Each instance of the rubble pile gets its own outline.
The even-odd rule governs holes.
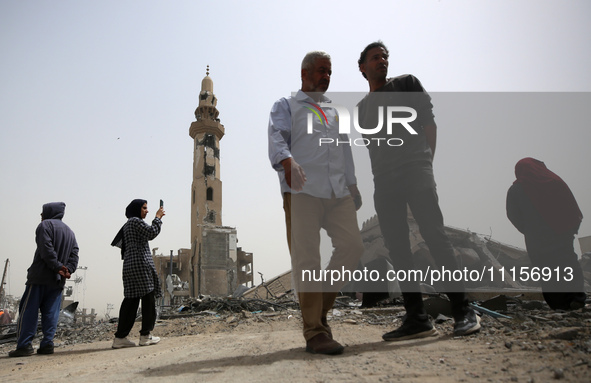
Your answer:
[[[209,312],[222,313],[236,313],[245,311],[250,312],[275,311],[279,310],[298,309],[297,303],[286,297],[282,299],[272,300],[235,298],[224,298],[206,297],[202,299],[191,298],[186,299],[182,305],[175,310],[166,310],[169,312],[163,312],[161,316],[163,318],[175,316],[175,311],[182,314]]]
[[[58,325],[55,338],[57,342],[66,345],[82,343],[88,343],[101,340],[111,340],[116,329],[116,324],[105,322],[98,322],[98,323],[86,325],[80,324],[72,325],[62,324]]]
[[[518,298],[510,297],[507,301],[506,308],[498,311],[485,310],[491,312],[481,316],[482,327],[480,332],[474,336],[463,338],[466,342],[484,342],[492,344],[503,344],[507,349],[540,352],[542,353],[546,350],[557,351],[564,353],[579,354],[583,362],[591,367],[591,307],[587,306],[580,310],[564,312],[551,310],[543,301],[523,301]],[[343,321],[347,323],[379,325],[383,327],[386,332],[402,324],[402,317],[405,313],[403,308],[395,305],[393,308],[381,307],[371,309],[341,310],[336,316],[333,309],[333,321]],[[452,334],[453,319],[447,315],[431,311],[430,315],[434,318],[434,324],[441,334]],[[482,302],[481,306],[486,306],[488,302]],[[479,305],[483,313],[485,309]]]
[[[16,332],[16,324],[10,324],[6,325],[0,325],[0,344],[8,343],[14,341],[14,335]]]
[[[587,364],[591,369],[591,310],[564,312],[555,312],[546,307],[532,310],[526,308],[528,303],[524,306],[516,306],[510,312],[512,320],[501,319],[497,320],[485,316],[484,326],[479,337],[483,337],[489,342],[504,343],[506,348],[543,353],[547,351],[558,351],[564,354],[580,354],[582,363]],[[535,304],[541,303],[536,301]]]

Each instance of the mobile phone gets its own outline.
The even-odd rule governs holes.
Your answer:
[[[163,207],[163,201],[164,200],[160,199],[160,207]]]

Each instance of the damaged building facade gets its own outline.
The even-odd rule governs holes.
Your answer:
[[[483,280],[465,281],[468,298],[472,300],[485,299],[499,294],[526,293],[532,298],[543,300],[538,282],[533,280],[523,281],[515,281],[509,272],[512,268],[531,267],[531,262],[525,250],[496,241],[488,236],[457,228],[445,226],[445,231],[453,245],[459,269],[486,270]],[[378,217],[374,216],[362,223],[361,233],[364,246],[364,253],[360,260],[360,268],[383,270],[392,269],[379,225]],[[416,268],[420,270],[437,269],[437,265],[420,233],[419,228],[409,209],[407,219],[412,252]],[[263,285],[259,285],[244,293],[244,297],[266,299],[281,296],[291,291],[292,279],[290,270],[278,276],[270,279]],[[585,280],[585,291],[591,291],[591,236],[580,239],[582,255],[580,260]],[[389,291],[391,296],[397,296],[400,290],[396,283],[384,281],[372,286],[372,291]],[[342,291],[351,292],[363,291],[363,287],[353,283],[344,287]],[[428,292],[435,292],[432,287],[423,282],[423,291]]]
[[[468,296],[474,300],[502,293],[522,293],[526,292],[538,294],[538,299],[542,299],[539,283],[532,278],[525,280],[520,278],[516,281],[510,271],[532,266],[527,251],[492,239],[488,236],[445,225],[444,229],[453,246],[459,268],[479,271],[478,276],[483,275],[481,279],[463,278]],[[382,267],[391,267],[377,216],[374,216],[363,223],[361,231],[365,250],[360,262],[362,267],[367,266],[371,269],[373,264]],[[438,270],[437,264],[431,255],[427,245],[422,237],[417,223],[408,208],[407,220],[409,227],[411,247],[416,268],[420,270]],[[586,283],[585,290],[590,291],[589,282],[591,275],[586,264],[586,253],[580,260],[583,269]],[[424,286],[427,292],[430,286]],[[391,285],[388,291],[392,291]]]
[[[483,235],[466,230],[445,226],[444,229],[453,246],[459,268],[475,269],[480,270],[484,269],[494,277],[483,281],[465,281],[467,290],[497,291],[495,292],[511,290],[520,291],[529,287],[513,281],[507,271],[512,267],[530,266],[530,262],[526,251],[518,248],[495,241]],[[373,264],[381,267],[390,267],[388,251],[385,246],[383,237],[381,233],[377,216],[374,216],[363,223],[361,231],[363,239],[365,250],[360,262],[363,267],[374,268]],[[418,225],[408,208],[407,220],[409,227],[409,233],[412,253],[416,268],[420,270],[437,269],[437,264],[431,255],[428,247],[420,233]]]
[[[213,92],[213,82],[209,75],[209,67],[202,81],[198,107],[195,111],[196,120],[190,124],[189,134],[193,141],[193,172],[190,199],[191,203],[191,249],[179,249],[177,256],[153,256],[161,279],[168,280],[164,290],[169,292],[169,299],[182,296],[196,297],[200,295],[221,296],[231,295],[242,285],[247,288],[253,285],[253,255],[239,247],[236,228],[222,225],[222,185],[220,169],[220,141],[225,133],[225,128],[220,122],[216,96]]]

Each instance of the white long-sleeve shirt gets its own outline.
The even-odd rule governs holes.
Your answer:
[[[282,192],[298,193],[291,190],[286,181],[284,171],[280,161],[292,157],[304,170],[307,180],[303,188],[299,193],[305,193],[319,198],[331,198],[333,194],[336,198],[341,198],[349,194],[347,186],[357,184],[351,148],[346,134],[339,134],[337,109],[325,107],[321,110],[325,113],[312,113],[319,105],[305,93],[300,90],[295,96],[278,100],[273,106],[270,114],[268,131],[269,147],[269,158],[274,169],[278,171]],[[312,133],[308,133],[308,114],[313,114]],[[328,98],[323,96],[322,103],[331,102]],[[321,145],[320,138],[324,138]]]

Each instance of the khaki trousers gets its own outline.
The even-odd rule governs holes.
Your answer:
[[[326,270],[347,270],[354,271],[364,250],[358,225],[354,203],[352,197],[334,198],[327,199],[314,197],[302,193],[298,194],[284,193],[284,209],[286,217],[287,238],[291,256],[293,278],[298,296],[303,320],[303,336],[307,340],[321,333],[332,334],[326,319],[328,311],[332,308],[339,289],[348,281],[341,281],[332,285],[321,281],[308,283],[302,282],[302,275],[304,270],[316,270],[318,275],[322,269],[320,251],[320,230],[325,229],[331,240],[333,252]]]

